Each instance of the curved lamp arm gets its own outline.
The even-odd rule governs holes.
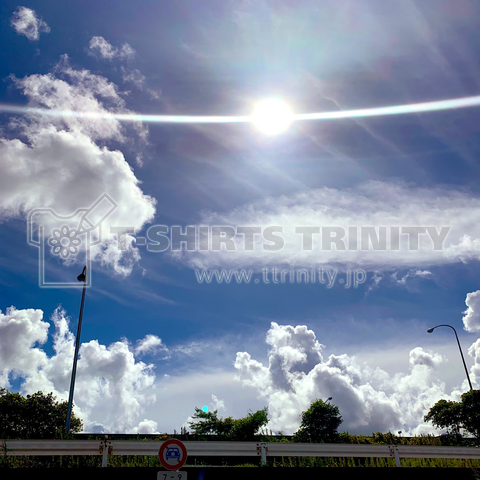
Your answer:
[[[470,390],[473,390],[472,384],[469,375],[468,370],[466,365],[461,347],[456,330],[453,326],[445,324],[442,324],[428,329],[427,331],[428,333],[432,333],[436,328],[441,327],[448,327],[452,329],[454,331],[457,342],[460,352],[462,360],[466,374],[470,388]]]

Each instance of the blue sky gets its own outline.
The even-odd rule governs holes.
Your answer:
[[[443,328],[428,336],[426,328],[445,322],[457,328],[474,383],[480,322],[475,294],[466,306],[466,295],[478,290],[479,107],[426,113],[331,120],[294,122],[285,133],[269,137],[248,123],[203,124],[135,123],[1,113],[0,233],[3,246],[0,277],[3,338],[0,342],[4,386],[22,391],[50,388],[60,399],[67,396],[73,342],[65,328],[67,315],[74,334],[80,299],[80,289],[38,287],[38,250],[26,243],[26,216],[32,208],[48,207],[64,214],[87,207],[104,192],[119,204],[115,225],[134,226],[141,237],[151,225],[320,225],[327,220],[342,225],[415,225],[451,226],[444,254],[423,245],[419,255],[378,255],[319,257],[317,264],[342,271],[350,261],[367,272],[367,280],[356,289],[316,284],[198,284],[194,268],[242,268],[260,272],[263,267],[308,268],[318,257],[305,256],[293,245],[274,257],[247,253],[153,253],[129,240],[128,250],[120,253],[112,236],[95,253],[83,324],[76,399],[87,430],[160,432],[179,430],[196,406],[209,405],[223,415],[244,416],[248,410],[269,406],[273,430],[294,431],[300,414],[315,398],[333,396],[350,432],[394,429],[419,433],[432,430],[421,421],[426,408],[440,398],[457,398],[467,385],[452,331]],[[0,103],[64,110],[175,115],[249,115],[260,100],[273,97],[285,101],[295,113],[346,110],[433,101],[479,95],[480,79],[475,54],[478,49],[478,4],[466,0],[389,3],[367,2],[175,2],[1,2]],[[54,275],[72,279],[82,270],[81,259],[71,265],[49,255]],[[57,309],[57,338],[52,316],[60,304],[65,313]],[[43,320],[31,310],[42,310]],[[461,321],[468,305],[469,318]]]

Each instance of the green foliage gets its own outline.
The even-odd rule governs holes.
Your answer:
[[[302,419],[300,427],[294,436],[294,441],[299,442],[320,442],[335,441],[338,435],[337,430],[343,420],[340,415],[338,407],[332,404],[327,404],[320,399],[313,402],[307,411],[302,412]]]
[[[230,437],[232,440],[243,441],[254,440],[257,431],[268,423],[268,411],[266,406],[265,408],[253,413],[249,412],[247,416],[233,421],[233,426],[230,432]]]
[[[24,397],[20,394],[10,392],[4,388],[0,388],[0,438],[5,439],[46,439],[61,438],[65,437],[65,429],[68,406],[68,402],[58,403],[53,395],[50,392],[47,396],[40,391],[34,394]],[[72,411],[70,432],[80,432],[83,426],[81,420],[74,416]]]
[[[192,418],[197,421],[188,423],[194,434],[200,435],[217,434],[221,439],[241,441],[255,440],[255,436],[259,429],[268,423],[268,412],[267,407],[254,413],[250,412],[245,418],[235,419],[228,417],[223,419],[218,417],[218,411],[208,412],[204,412],[195,406],[195,413]]]
[[[431,407],[428,413],[424,418],[425,421],[431,421],[436,428],[441,428],[446,429],[448,433],[459,436],[461,429],[472,435],[478,440],[480,440],[480,390],[472,390],[463,394],[460,402],[441,400]]]
[[[480,440],[480,390],[472,390],[462,395],[462,420],[464,429],[470,434],[474,436],[475,438]]]
[[[445,429],[450,433],[455,434],[459,434],[462,426],[462,406],[460,402],[449,401],[441,399],[435,405],[431,407],[427,415],[424,416],[424,421],[431,421],[436,428]]]

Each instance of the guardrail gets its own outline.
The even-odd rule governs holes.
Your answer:
[[[189,456],[225,456],[262,457],[262,463],[266,463],[268,457],[372,457],[395,458],[396,466],[401,467],[400,458],[425,458],[480,459],[480,449],[476,447],[398,445],[346,444],[335,444],[244,442],[190,442],[184,442]],[[108,455],[130,455],[157,456],[161,445],[164,441],[133,441],[111,440],[106,439],[100,442],[95,440],[82,441],[78,440],[8,440],[0,441],[0,447],[7,456],[47,456],[70,455],[102,455],[102,467],[107,467]]]

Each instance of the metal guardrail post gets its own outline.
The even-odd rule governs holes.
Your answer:
[[[257,454],[261,454],[261,461],[262,465],[266,465],[267,463],[267,459],[266,457],[268,453],[268,449],[266,443],[259,443],[261,444],[257,444]]]
[[[100,445],[99,449],[102,454],[102,467],[107,467],[108,465],[108,455],[112,453],[113,448],[112,444],[108,440],[108,436],[104,436],[106,437]]]
[[[398,450],[397,445],[389,445],[388,447],[390,451],[390,456],[395,458],[396,467],[400,467],[402,466],[401,464]]]

